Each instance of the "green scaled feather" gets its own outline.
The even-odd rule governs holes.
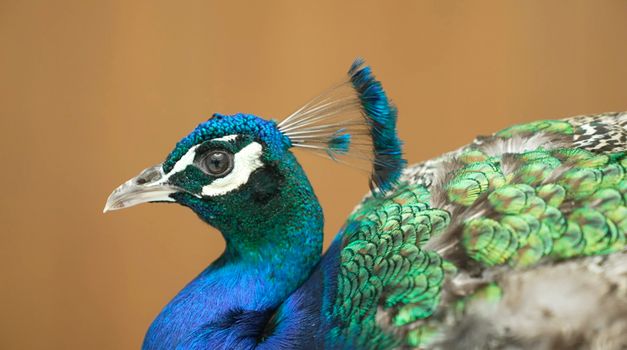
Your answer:
[[[535,133],[542,132],[564,134],[568,135],[573,134],[574,130],[572,125],[566,121],[552,120],[546,120],[542,121],[538,121],[512,126],[496,133],[496,136],[504,138],[509,138],[515,136],[529,136]]]
[[[338,293],[333,310],[333,316],[342,321],[344,328],[331,330],[333,335],[338,337],[347,336],[353,332],[370,335],[363,341],[371,344],[372,337],[379,339],[378,348],[384,348],[383,344],[392,346],[399,341],[378,326],[376,320],[377,309],[390,312],[391,324],[400,327],[432,315],[439,303],[441,290],[445,274],[445,263],[437,253],[423,249],[424,244],[432,237],[438,234],[450,224],[450,214],[442,210],[429,208],[427,204],[429,199],[428,192],[424,186],[401,186],[394,194],[386,197],[370,197],[349,219],[342,238],[345,246],[341,252],[338,285]],[[367,345],[358,339],[352,346],[363,349]]]
[[[507,183],[485,193],[482,181],[467,181],[478,177],[469,177],[464,169],[475,164],[466,164],[445,188],[451,202],[466,206],[472,204],[484,193],[493,213],[490,218],[474,218],[465,223],[461,242],[471,258],[487,266],[506,264],[517,266],[531,266],[546,258],[562,259],[571,257],[612,253],[625,247],[625,230],[623,212],[627,192],[624,155],[597,154],[581,149],[559,149],[554,151],[536,150],[515,155],[510,158],[517,166],[514,171],[506,176]],[[509,137],[529,131],[525,128],[509,130],[505,135]],[[567,132],[567,128],[549,123],[541,126]]]

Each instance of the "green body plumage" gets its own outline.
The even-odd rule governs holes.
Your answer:
[[[338,291],[334,312],[343,322],[336,331],[338,336],[362,333],[370,336],[352,340],[352,345],[361,348],[385,348],[405,345],[439,348],[445,338],[445,321],[462,317],[468,300],[499,300],[502,295],[497,276],[507,271],[524,271],[540,264],[556,264],[562,261],[625,251],[627,224],[627,171],[626,143],[611,142],[613,137],[626,137],[627,115],[609,114],[600,116],[551,121],[540,121],[510,127],[489,137],[483,137],[457,151],[407,171],[400,186],[383,198],[367,197],[348,220],[342,239],[345,246],[341,255]],[[586,118],[593,118],[602,131],[617,125],[623,134],[598,135],[591,142],[582,137],[588,126]],[[457,292],[451,283],[461,276],[476,280],[476,285]]]

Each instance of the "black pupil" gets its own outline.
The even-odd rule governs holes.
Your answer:
[[[230,165],[230,161],[228,155],[224,152],[219,151],[212,153],[208,156],[206,161],[207,169],[210,173],[218,175],[223,173],[228,170]]]

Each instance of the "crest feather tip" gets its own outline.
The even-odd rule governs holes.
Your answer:
[[[402,156],[402,143],[398,137],[396,127],[397,111],[394,105],[389,101],[383,88],[363,59],[357,58],[348,71],[349,80],[333,88],[309,102],[277,125],[279,129],[290,141],[292,146],[321,152],[332,159],[337,160],[337,156],[347,155],[370,162],[371,170],[370,186],[374,194],[386,192],[395,186],[406,163]]]

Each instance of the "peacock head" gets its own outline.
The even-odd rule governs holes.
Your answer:
[[[362,61],[358,60],[349,69],[349,79],[313,100],[279,123],[248,114],[223,115],[215,114],[207,121],[201,124],[179,142],[163,163],[146,169],[113,191],[107,201],[104,211],[116,210],[147,202],[176,202],[189,207],[208,223],[221,230],[260,224],[250,221],[252,217],[267,218],[280,215],[287,205],[306,205],[308,199],[316,200],[307,178],[291,151],[292,146],[319,152],[333,159],[337,159],[350,153],[356,158],[366,158],[372,167],[371,188],[377,193],[385,192],[397,181],[405,162],[402,158],[401,145],[396,133],[396,109],[388,100],[379,82],[375,80],[369,68],[362,66]]]
[[[105,211],[120,209],[148,202],[176,202],[192,208],[202,219],[219,228],[233,221],[239,212],[248,212],[247,208],[259,210],[280,195],[285,186],[307,191],[308,185],[307,179],[289,149],[292,145],[290,139],[279,131],[276,123],[253,115],[245,114],[226,115],[214,114],[209,120],[200,124],[189,134],[179,141],[163,163],[146,169],[116,189],[107,200]]]

